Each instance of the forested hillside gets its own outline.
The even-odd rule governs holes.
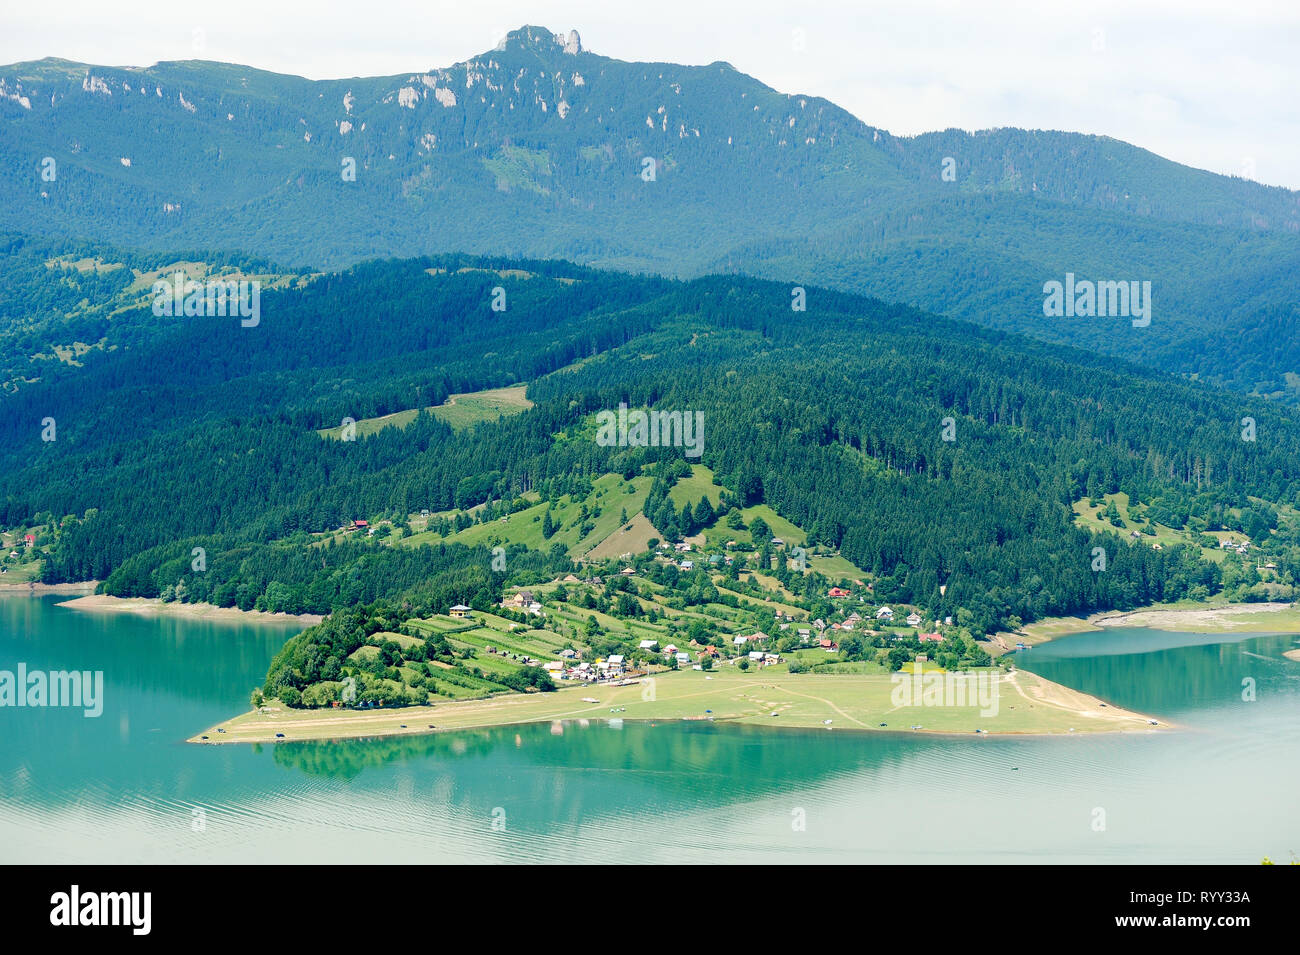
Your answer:
[[[1300,291],[1300,195],[1188,168],[1115,140],[1058,132],[1007,130],[894,137],[818,97],[780,93],[720,62],[699,66],[623,62],[583,50],[577,37],[525,26],[498,47],[449,67],[402,76],[313,81],[215,62],[170,62],[144,69],[103,67],[50,59],[0,68],[0,228],[41,236],[85,238],[154,250],[209,249],[268,258],[303,271],[342,267],[370,257],[445,252],[560,257],[602,267],[679,276],[739,272],[860,292],[1056,342],[1070,343],[1235,388],[1290,400],[1300,397],[1300,362],[1294,334]],[[1050,319],[1043,315],[1043,285],[1068,273],[1096,281],[1150,281],[1153,289],[1151,325],[1134,329],[1126,318]]]
[[[151,595],[180,581],[217,601],[250,606],[278,583],[277,607],[315,610],[404,596],[437,608],[500,588],[488,547],[395,549],[379,538],[322,539],[359,518],[405,522],[409,515],[490,506],[494,515],[568,495],[586,501],[601,474],[634,479],[656,462],[683,459],[683,447],[608,446],[597,440],[599,413],[626,406],[701,414],[703,463],[737,508],[762,503],[871,575],[878,596],[971,617],[977,630],[1005,621],[1214,593],[1223,571],[1193,547],[1153,548],[1075,525],[1073,501],[1114,493],[1212,529],[1240,521],[1243,508],[1260,510],[1259,537],[1276,532],[1279,573],[1293,580],[1300,554],[1276,518],[1300,500],[1300,434],[1293,420],[1265,402],[1230,397],[1129,366],[851,295],[807,287],[807,312],[793,311],[790,285],[724,276],[681,282],[593,271],[566,263],[444,258],[370,263],[265,294],[256,328],[230,318],[159,319],[144,308],[123,312],[111,342],[1,397],[0,456],[5,475],[0,526],[48,525],[45,580],[107,579],[116,593]],[[343,422],[438,404],[448,395],[527,382],[532,409],[457,431],[431,414],[346,441],[316,434]],[[645,513],[664,534],[694,533],[694,509],[662,508],[666,487],[645,500]],[[510,566],[552,571],[569,566],[565,550],[544,546]],[[203,547],[212,576],[199,583],[190,567],[194,547]],[[57,421],[57,440],[42,440],[46,418]],[[1096,547],[1106,550],[1105,570],[1096,569]]]

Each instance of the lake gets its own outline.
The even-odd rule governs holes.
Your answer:
[[[1284,862],[1300,844],[1300,665],[1281,658],[1300,638],[1288,635],[1197,635],[1126,629],[1074,636],[1019,653],[1021,665],[1052,680],[1179,725],[1164,733],[1008,738],[776,730],[699,723],[538,725],[382,740],[249,746],[194,746],[181,740],[247,707],[250,692],[295,626],[77,612],[56,606],[65,597],[0,597],[0,670],[103,670],[104,714],[87,719],[79,709],[0,707],[0,862],[687,862],[1258,862],[1265,854]],[[1245,680],[1253,681],[1253,700],[1242,699]]]

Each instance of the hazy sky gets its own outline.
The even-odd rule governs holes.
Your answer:
[[[644,0],[638,3],[531,0],[297,2],[238,0],[193,4],[168,0],[62,0],[56,4],[8,2],[0,18],[0,63],[52,56],[104,65],[146,65],[170,59],[215,59],[316,78],[408,73],[451,64],[491,48],[506,31],[527,23],[565,32],[577,28],[587,50],[618,58],[702,64],[722,59],[781,91],[822,95],[870,123],[901,134],[951,127],[977,129],[1001,126],[1059,129],[1110,135],[1186,164],[1300,190],[1300,0],[984,0],[752,0]]]

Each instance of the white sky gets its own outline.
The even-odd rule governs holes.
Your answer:
[[[640,0],[528,0],[357,0],[177,2],[173,0],[61,0],[56,4],[7,2],[0,19],[0,64],[53,56],[101,65],[149,65],[160,60],[209,58],[315,78],[408,73],[451,64],[490,49],[506,31],[528,23],[563,32],[577,28],[587,50],[617,58],[702,64],[722,59],[779,90],[825,96],[871,124],[902,135],[954,126],[972,130],[1005,125],[1108,134],[1188,165],[1300,190],[1300,0],[750,0]]]

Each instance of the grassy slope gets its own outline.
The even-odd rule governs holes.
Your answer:
[[[526,386],[519,385],[450,396],[445,404],[426,409],[456,430],[462,430],[480,422],[496,420],[500,416],[518,414],[532,407],[532,402],[525,397]],[[388,415],[356,421],[357,437],[363,437],[387,427],[405,427],[415,420],[418,409],[408,409]],[[342,426],[318,431],[321,436],[337,439],[342,435]]]

